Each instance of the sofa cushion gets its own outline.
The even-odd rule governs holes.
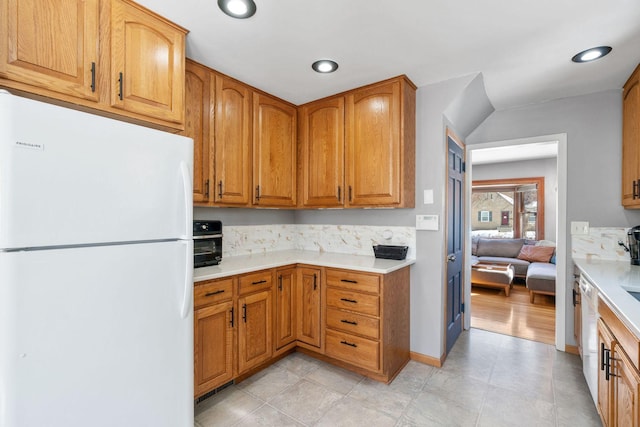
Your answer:
[[[517,257],[519,259],[525,260],[531,262],[539,262],[548,263],[553,255],[556,248],[549,246],[537,246],[523,245]]]
[[[555,287],[556,279],[556,265],[548,263],[535,262],[530,264],[527,272],[526,283],[527,288],[534,291],[538,291],[555,292],[556,286]]]
[[[524,239],[497,239],[479,238],[477,248],[476,255],[480,257],[485,256],[511,258],[517,258],[524,243]]]
[[[525,277],[527,273],[527,270],[530,264],[529,262],[524,260],[520,260],[516,258],[504,257],[486,256],[482,256],[477,259],[482,262],[501,264],[510,264],[514,266],[515,272],[515,276],[521,277]]]

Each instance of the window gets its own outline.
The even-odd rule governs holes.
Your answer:
[[[522,238],[537,240],[544,240],[544,177],[534,177],[530,178],[518,178],[498,180],[473,181],[472,190],[471,210],[477,212],[477,218],[473,218],[472,224],[472,235],[487,237]],[[500,217],[493,221],[492,212],[500,213]]]
[[[490,211],[479,211],[479,221],[482,222],[491,222],[492,220],[492,212]]]

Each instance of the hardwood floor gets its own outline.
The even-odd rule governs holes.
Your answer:
[[[529,303],[529,292],[523,284],[514,284],[508,298],[502,290],[473,286],[471,293],[471,327],[545,343],[550,344],[555,344],[555,296],[535,295],[535,304]]]

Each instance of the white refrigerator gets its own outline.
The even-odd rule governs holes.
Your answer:
[[[193,145],[192,139],[23,98],[0,91],[0,427],[148,426],[193,427],[192,183]]]

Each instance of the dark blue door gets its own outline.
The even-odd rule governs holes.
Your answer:
[[[464,204],[464,164],[463,147],[448,134],[448,176],[447,199],[447,228],[446,232],[447,248],[447,255],[446,268],[447,272],[446,303],[446,353],[448,354],[463,329],[463,268],[464,218],[463,212]]]

